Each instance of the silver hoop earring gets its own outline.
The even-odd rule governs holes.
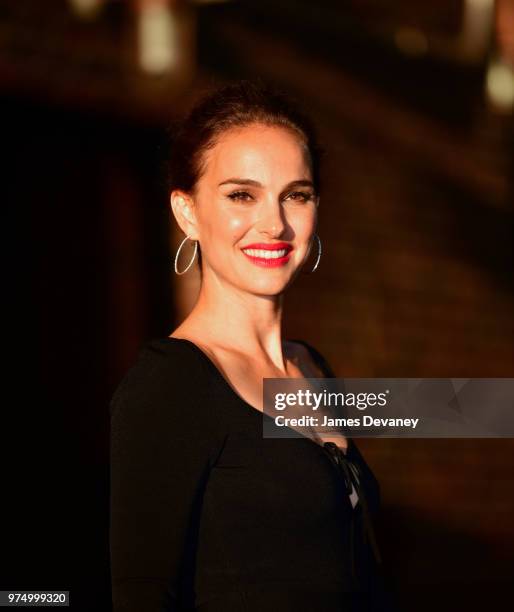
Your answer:
[[[178,271],[177,266],[178,258],[181,250],[184,244],[189,238],[189,236],[186,236],[180,245],[178,249],[175,258],[174,267],[176,275],[181,275],[185,273],[190,268],[193,263],[197,253],[198,246],[198,242],[199,241],[195,240],[195,246],[193,256],[187,267],[181,272]]]
[[[317,241],[318,247],[318,253],[316,261],[314,266],[310,272],[308,273],[313,273],[317,269],[321,256],[322,249],[321,245],[321,241],[318,235],[314,234],[315,237]]]

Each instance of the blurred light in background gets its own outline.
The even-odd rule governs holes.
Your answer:
[[[495,6],[495,45],[488,64],[485,82],[485,90],[490,109],[495,112],[509,115],[514,109],[514,0],[497,0]]]
[[[493,60],[490,64],[488,68],[486,80],[486,90],[489,101],[493,109],[499,112],[512,112],[514,105],[514,73],[512,67],[508,64],[499,60]]]
[[[86,19],[91,19],[97,16],[101,9],[103,5],[105,0],[68,0],[71,7],[76,15],[81,18]]]
[[[490,43],[494,22],[494,12],[495,4],[494,0],[465,0],[463,8],[462,27],[458,42],[459,54],[463,60],[474,61],[481,61],[486,54]]]
[[[167,0],[138,0],[138,54],[140,67],[147,73],[158,75],[172,71],[177,65],[179,60],[178,35],[178,30],[172,7],[175,3]]]

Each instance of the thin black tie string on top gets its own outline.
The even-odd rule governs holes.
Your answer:
[[[351,496],[352,490],[352,483],[358,496],[358,501],[361,505],[363,514],[363,539],[368,538],[372,548],[376,562],[380,565],[382,563],[369,509],[364,490],[358,477],[359,469],[357,465],[349,460],[339,447],[334,442],[325,442],[323,446],[336,467],[338,467],[343,477],[347,494]],[[355,563],[354,537],[355,521],[355,509],[352,509],[351,541],[352,571],[353,577],[356,578]]]

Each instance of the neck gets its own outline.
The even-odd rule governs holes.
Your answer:
[[[210,278],[207,274],[203,280],[198,300],[183,325],[203,338],[206,343],[233,350],[253,358],[266,357],[282,370],[286,367],[282,347],[282,328],[283,294],[271,296],[259,295],[240,290],[217,278]]]

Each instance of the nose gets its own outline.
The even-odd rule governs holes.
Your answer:
[[[270,201],[263,204],[259,215],[258,228],[261,233],[269,235],[271,237],[276,237],[281,235],[284,231],[286,227],[286,224],[284,216],[284,210],[279,201]]]

